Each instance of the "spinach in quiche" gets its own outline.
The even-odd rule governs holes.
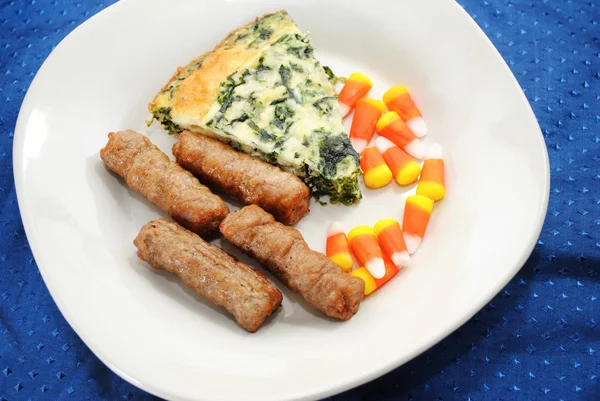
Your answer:
[[[223,140],[239,150],[259,157],[301,177],[317,199],[328,198],[331,203],[353,204],[362,198],[357,181],[360,174],[359,157],[347,138],[337,104],[337,95],[332,85],[338,80],[329,67],[323,66],[316,59],[308,35],[300,31],[285,11],[264,16],[233,32],[211,52],[204,54],[179,71],[154,99],[149,108],[154,117],[171,133],[178,133],[185,129],[200,132]]]

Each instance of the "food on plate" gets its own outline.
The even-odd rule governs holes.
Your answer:
[[[305,215],[309,212],[309,203],[310,193],[309,189],[299,178],[292,174],[252,156],[239,152],[219,141],[201,134],[185,131],[179,135],[179,140],[173,147],[173,153],[178,163],[199,178],[205,184],[223,191],[247,204],[256,204],[275,216],[277,220],[287,224],[295,224]]]
[[[385,274],[385,266],[381,249],[374,231],[370,226],[362,225],[354,228],[347,234],[352,251],[360,265],[365,267],[375,278],[382,278]]]
[[[421,166],[415,161],[404,151],[389,140],[383,137],[378,137],[375,142],[377,148],[383,156],[383,158],[390,169],[396,182],[403,186],[412,184],[416,181],[421,173]]]
[[[256,332],[268,317],[282,304],[282,293],[259,272],[240,262],[220,248],[205,241],[198,236],[175,223],[164,219],[159,219],[145,224],[134,241],[138,251],[138,257],[156,269],[161,269],[175,274],[190,288],[216,305],[224,307],[244,329],[250,332]]]
[[[343,126],[333,82],[336,78],[328,67],[322,66],[315,58],[308,34],[301,32],[285,11],[266,15],[233,31],[215,48],[191,61],[186,67],[180,68],[149,105],[149,110],[168,132],[177,133],[187,130],[209,135],[229,144],[236,149],[260,158],[300,177],[308,186],[316,199],[328,198],[331,203],[354,204],[361,198],[358,180],[360,173],[358,153],[353,149]]]
[[[373,137],[375,132],[375,128],[377,123],[386,109],[385,104],[380,100],[368,98],[358,100],[353,118],[349,135],[351,143],[356,151],[360,153],[365,149]]]
[[[112,132],[108,135],[109,141],[100,154],[102,159],[108,168],[125,179],[128,186],[140,193],[183,226],[201,235],[209,235],[216,231],[222,219],[229,213],[229,209],[223,201],[202,184],[190,173],[171,160],[146,137],[134,131],[128,130],[119,132]]]
[[[176,222],[159,219],[146,224],[134,241],[140,258],[155,268],[175,273],[187,286],[229,312],[244,329],[254,333],[281,304],[283,296],[264,276],[201,238],[220,230],[226,239],[257,260],[307,302],[331,317],[347,321],[358,311],[361,300],[388,282],[402,267],[409,266],[424,237],[435,202],[445,197],[444,163],[441,145],[435,144],[428,150],[420,139],[428,133],[426,123],[406,87],[399,85],[388,90],[381,99],[365,98],[374,85],[367,75],[354,71],[344,82],[315,58],[308,33],[301,32],[285,10],[267,14],[229,33],[216,47],[179,68],[148,105],[151,114],[169,134],[179,134],[173,149],[174,163],[145,136],[130,130],[110,133],[107,145],[100,152],[106,167],[123,177],[127,184],[171,216]],[[308,213],[311,194],[321,203],[355,204],[362,198],[358,178],[361,174],[367,188],[376,189],[388,185],[393,179],[402,187],[417,182],[416,195],[406,198],[402,228],[392,217],[354,228],[346,235],[342,222],[333,222],[327,230],[326,256],[310,249],[299,231],[292,227]],[[231,214],[223,201],[200,182],[244,202],[247,206]],[[350,132],[346,135],[342,119],[354,111]],[[340,80],[345,83],[338,95],[333,85]],[[424,159],[423,167],[412,158]],[[360,268],[353,270],[355,258]]]
[[[397,113],[416,136],[420,138],[425,136],[428,131],[427,126],[419,110],[415,104],[407,88],[401,84],[388,90],[383,97],[384,102],[389,110]]]
[[[443,154],[442,146],[436,143],[431,145],[427,156],[423,164],[422,172],[418,184],[416,194],[428,197],[434,201],[438,201],[444,198],[445,194],[445,176]]]
[[[383,187],[389,184],[392,180],[393,176],[391,171],[384,160],[382,155],[374,145],[366,148],[362,151],[360,163],[363,173],[363,177],[365,184],[368,188],[375,189]]]
[[[373,277],[369,271],[365,267],[361,267],[351,272],[352,276],[360,278],[365,282],[365,287],[364,294],[365,296],[369,295],[381,287],[386,283],[394,276],[399,272],[399,267],[395,265],[389,258],[384,256],[385,268],[385,275],[381,278],[378,279]]]
[[[414,195],[407,198],[405,204],[404,215],[402,227],[405,241],[409,254],[414,254],[419,247],[425,234],[430,218],[434,203],[430,198],[420,195]]]
[[[359,72],[354,72],[349,76],[338,97],[339,109],[342,117],[346,117],[355,107],[358,100],[366,96],[372,87],[373,85],[369,77]]]
[[[401,267],[403,266],[408,267],[410,264],[410,257],[408,252],[400,225],[396,220],[390,218],[386,218],[377,222],[374,226],[374,231],[377,236],[379,243],[384,254],[388,256],[396,266]]]
[[[424,145],[403,121],[395,111],[385,112],[376,125],[376,129],[379,135],[386,138],[404,150],[412,156],[418,159],[423,159],[425,155]]]
[[[358,311],[360,302],[363,297],[364,281],[343,272],[340,266],[333,262],[324,255],[309,248],[299,231],[276,221],[272,216],[256,205],[250,205],[228,215],[221,224],[220,230],[229,241],[256,259],[293,291],[303,296],[306,301],[329,316],[343,320],[348,320]]]
[[[337,221],[332,223],[328,229],[326,244],[326,256],[341,267],[343,271],[347,272],[352,269],[354,262],[350,249],[349,243],[342,223]]]

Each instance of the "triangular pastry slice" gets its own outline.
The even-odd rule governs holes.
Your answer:
[[[178,71],[156,96],[149,106],[150,113],[171,133],[178,133],[184,130],[199,132],[222,140],[238,150],[261,158],[299,176],[310,188],[316,199],[328,198],[331,203],[353,204],[361,198],[358,180],[360,173],[359,156],[351,145],[344,128],[338,106],[337,95],[332,82],[335,78],[330,69],[321,65],[315,58],[307,33],[301,32],[285,11],[266,15],[232,32],[211,51],[200,56]]]

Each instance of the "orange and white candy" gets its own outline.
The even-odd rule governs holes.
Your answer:
[[[383,259],[383,255],[376,236],[373,230],[370,226],[363,225],[355,227],[349,232],[348,237],[351,249],[360,265],[365,267],[373,277],[378,279],[384,277],[385,273],[385,265]]]
[[[388,185],[392,180],[393,176],[391,171],[381,154],[375,146],[365,148],[361,154],[360,165],[363,172],[363,177],[365,184],[368,188],[375,189]]]
[[[423,144],[404,122],[396,112],[391,111],[383,114],[376,126],[376,130],[381,136],[386,138],[415,158],[419,159],[423,159],[425,155],[425,149]]]
[[[420,195],[414,195],[407,198],[405,204],[403,224],[402,226],[403,230],[404,238],[409,254],[414,254],[419,247],[425,234],[430,218],[434,203],[430,198]]]
[[[416,193],[428,197],[434,201],[438,201],[444,198],[445,194],[445,184],[443,152],[442,146],[436,143],[430,146],[429,152],[424,162]]]
[[[384,257],[385,269],[385,275],[381,278],[378,279],[373,277],[365,267],[360,268],[351,272],[351,275],[357,277],[361,278],[365,283],[364,295],[366,296],[372,293],[376,290],[381,287],[386,283],[394,276],[399,272],[399,268],[395,265],[386,257]]]
[[[377,123],[386,109],[385,104],[380,100],[368,98],[358,100],[355,110],[349,135],[350,140],[355,150],[360,153],[364,150],[371,140],[375,132],[375,128]]]
[[[395,180],[400,185],[408,185],[414,183],[418,178],[421,173],[421,166],[415,161],[404,151],[386,138],[382,137],[378,137],[375,141],[376,146],[382,155],[384,160],[390,169]]]
[[[403,119],[406,124],[418,138],[424,137],[428,131],[427,126],[419,110],[415,104],[407,88],[401,84],[390,89],[384,94],[383,99],[388,109],[395,112]]]
[[[338,96],[339,109],[342,117],[346,117],[354,108],[358,100],[364,97],[369,92],[373,85],[369,77],[361,73],[355,72],[350,75]]]
[[[326,245],[326,256],[335,263],[337,264],[346,272],[351,270],[354,263],[350,249],[349,242],[344,231],[344,228],[340,222],[333,222],[328,229]]]
[[[374,231],[378,238],[383,253],[389,257],[396,266],[400,267],[404,266],[406,267],[410,265],[410,258],[401,228],[399,224],[395,219],[387,218],[377,222],[374,227]]]

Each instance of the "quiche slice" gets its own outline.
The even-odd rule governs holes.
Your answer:
[[[192,60],[187,66],[180,68],[149,105],[149,110],[169,133],[178,133],[184,130],[199,132],[222,140],[238,150],[261,158],[299,176],[309,187],[316,199],[328,198],[331,203],[353,204],[361,198],[358,180],[360,173],[359,156],[351,145],[342,123],[342,118],[338,109],[337,95],[332,82],[335,78],[330,69],[321,65],[314,57],[308,34],[301,32],[285,11],[265,15],[231,33],[211,51]]]

